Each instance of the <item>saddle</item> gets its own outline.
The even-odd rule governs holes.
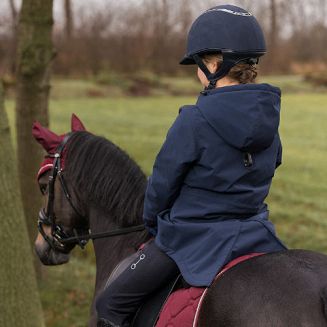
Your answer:
[[[148,298],[146,300],[139,309],[136,314],[134,318],[132,323],[132,327],[152,327],[156,326],[156,322],[158,321],[161,310],[171,294],[178,289],[182,289],[184,286],[184,280],[180,274],[177,278],[173,279],[167,284],[163,286],[160,290]]]
[[[202,302],[207,292],[208,288],[192,287],[185,282],[180,274],[176,279],[171,280],[168,284],[164,286],[156,293],[147,299],[139,309],[136,314],[131,327],[181,327],[179,326],[189,327],[196,326],[197,320]],[[263,254],[264,253],[254,253],[242,256],[231,261],[217,274],[215,281],[224,273],[231,268],[244,261]]]

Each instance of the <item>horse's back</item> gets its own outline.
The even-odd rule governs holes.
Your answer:
[[[293,327],[312,327],[327,326],[327,256],[314,252],[302,250],[291,250],[269,254],[251,259],[232,268],[210,287],[202,305],[198,326],[251,327]]]

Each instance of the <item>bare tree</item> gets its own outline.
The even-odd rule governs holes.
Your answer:
[[[18,184],[17,173],[14,163],[14,151],[11,142],[7,116],[3,104],[3,98],[2,85],[0,85],[0,186],[0,220],[1,224],[0,233],[0,238],[4,246],[2,246],[0,260],[0,288],[1,292],[0,301],[0,326],[5,327],[19,326],[32,327],[39,327],[44,326],[41,305],[39,297],[33,264],[32,254],[25,222]]]
[[[56,72],[65,75],[71,74],[78,75],[101,74],[103,71],[133,73],[147,70],[162,74],[177,74],[182,70],[177,63],[184,51],[188,29],[195,17],[210,7],[227,3],[223,0],[208,0],[198,1],[182,0],[178,1],[170,0],[145,0],[118,2],[107,0],[97,6],[90,2],[84,6],[72,0],[62,0],[64,20],[58,20],[58,24],[63,24],[55,29],[55,42],[60,50],[55,65]],[[322,0],[234,0],[233,3],[253,12],[263,28],[266,36],[269,53],[262,58],[261,65],[262,71],[285,72],[290,69],[292,63],[296,61],[325,61],[324,35],[327,24],[327,0]],[[0,13],[0,70],[7,70],[8,64],[13,57],[11,49],[12,41],[11,23],[17,12],[14,0],[7,0],[13,10]],[[302,45],[310,43],[310,48]]]
[[[53,22],[52,14],[53,6],[53,0],[23,0],[19,21],[18,40],[17,73],[16,112],[17,154],[20,186],[21,190],[24,210],[31,243],[33,242],[36,235],[35,218],[41,205],[41,200],[39,195],[35,177],[38,168],[43,155],[39,147],[32,138],[31,132],[31,128],[33,121],[38,120],[43,124],[48,125],[48,100],[50,88],[49,84],[51,63],[54,56],[51,34]]]
[[[277,7],[276,0],[270,0],[270,26],[269,39],[269,43],[270,53],[269,51],[270,63],[273,68],[276,61],[277,40],[278,36],[277,21]]]
[[[16,26],[17,25],[17,21],[18,13],[15,2],[14,0],[9,0],[9,2],[11,13],[13,24],[14,25]]]
[[[12,26],[11,31],[12,29],[12,40],[10,48],[10,61],[9,63],[10,67],[10,71],[13,75],[15,73],[16,65],[16,59],[15,61],[16,56],[17,38],[18,17],[18,11],[14,0],[9,0],[9,4],[11,13]]]
[[[64,0],[65,22],[65,27],[66,39],[70,40],[73,34],[74,24],[73,16],[72,5],[72,4],[71,0]]]

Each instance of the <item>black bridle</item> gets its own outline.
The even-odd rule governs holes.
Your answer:
[[[91,233],[89,227],[78,230],[74,227],[71,232],[65,231],[63,227],[58,224],[56,224],[54,211],[55,189],[55,183],[58,176],[60,184],[66,198],[76,215],[86,221],[86,217],[79,212],[73,203],[63,175],[63,170],[61,166],[61,161],[64,149],[71,136],[74,133],[68,133],[62,142],[58,147],[55,154],[50,154],[47,156],[54,158],[52,174],[49,176],[48,189],[48,197],[47,208],[42,208],[39,213],[38,222],[38,230],[45,240],[53,250],[68,253],[75,245],[79,245],[83,249],[89,240],[97,239],[120,235],[143,230],[146,228],[142,225],[133,226],[100,233]],[[51,227],[51,234],[52,238],[46,234],[43,228],[44,225]],[[78,233],[82,230],[82,234]]]

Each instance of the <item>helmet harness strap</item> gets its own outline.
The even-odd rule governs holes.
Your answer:
[[[224,55],[223,53],[223,61],[220,66],[218,70],[214,73],[210,72],[200,56],[201,55],[195,54],[194,53],[193,58],[196,63],[206,76],[209,82],[208,86],[204,88],[206,89],[204,90],[210,90],[215,88],[216,86],[217,81],[227,75],[231,69],[233,67],[239,63],[242,62],[252,65],[256,64],[259,62],[259,58],[249,58],[251,57],[243,58],[236,58],[225,53]]]

